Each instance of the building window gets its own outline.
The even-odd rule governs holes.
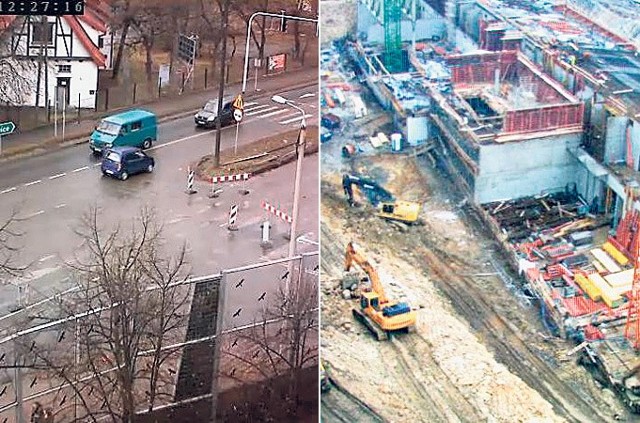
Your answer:
[[[100,36],[98,39],[98,48],[102,49],[104,46],[104,40],[103,36]]]
[[[58,65],[58,73],[71,73],[71,65],[69,64],[66,64],[62,65]]]
[[[36,23],[32,24],[32,43],[38,45],[42,45],[46,43],[46,45],[54,45],[54,30],[53,32],[54,25],[53,21],[50,23],[46,23],[46,30],[41,23]]]

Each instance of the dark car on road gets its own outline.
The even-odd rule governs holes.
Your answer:
[[[338,129],[339,128],[341,124],[341,119],[337,116],[333,114],[329,113],[328,114],[324,114],[321,119],[321,125],[330,130]]]
[[[222,109],[220,113],[218,113],[218,100],[214,99],[207,102],[203,108],[194,116],[194,120],[197,127],[212,128],[216,128],[218,119],[221,119],[221,126],[226,126],[236,122],[235,121],[233,115],[232,100],[224,100]]]
[[[124,181],[131,175],[144,172],[152,172],[155,166],[155,162],[153,158],[144,153],[141,149],[132,147],[117,147],[106,150],[101,166],[103,175],[118,178]]]

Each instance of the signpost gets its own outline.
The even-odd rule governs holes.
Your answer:
[[[233,112],[233,116],[236,122],[236,133],[234,147],[234,155],[237,154],[237,149],[239,130],[239,124],[243,117],[244,102],[241,94],[237,94],[239,95],[234,99],[233,106],[234,111]]]
[[[185,64],[187,69],[187,73],[180,91],[181,95],[184,90],[184,86],[190,79],[194,70],[195,62],[199,41],[199,37],[195,35],[188,36],[184,34],[179,34],[177,55]]]
[[[0,156],[2,153],[2,136],[7,135],[8,135],[14,132],[16,127],[14,123],[11,121],[6,122],[0,123]]]

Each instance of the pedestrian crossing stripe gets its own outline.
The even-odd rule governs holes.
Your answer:
[[[255,115],[259,113],[263,113],[271,111],[278,109],[279,108],[275,106],[271,106],[271,107],[257,111],[246,113],[246,116],[251,116]]]
[[[246,107],[244,111],[246,115],[246,113],[249,112],[253,111],[268,108],[272,106],[270,105],[256,105],[258,106],[247,108]]]
[[[284,125],[287,124],[302,120],[302,117],[298,116],[291,119],[285,120],[280,121],[279,123]],[[305,119],[308,118],[312,117],[314,115],[309,114],[305,114],[304,117]]]
[[[267,114],[258,116],[260,118],[265,118],[288,112],[288,110],[286,109],[282,109],[278,110],[268,113]]]

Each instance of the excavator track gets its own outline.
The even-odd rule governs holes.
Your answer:
[[[357,308],[353,308],[352,313],[355,319],[360,322],[370,330],[374,336],[378,341],[384,341],[389,339],[388,334],[377,326],[370,318],[363,313]]]

